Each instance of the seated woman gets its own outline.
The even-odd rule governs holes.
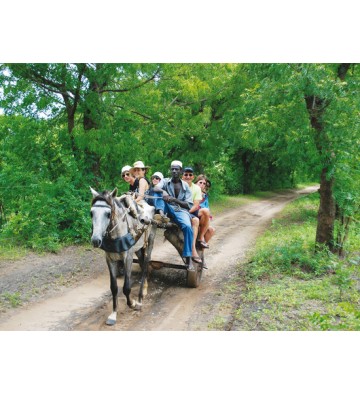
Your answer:
[[[139,181],[134,175],[130,173],[131,166],[127,165],[123,167],[121,171],[121,176],[124,181],[129,184],[129,192],[134,192],[138,191]]]
[[[207,178],[205,175],[199,175],[196,180],[195,183],[201,188],[202,192],[202,199],[199,204],[200,207],[199,212],[199,216],[201,219],[202,214],[206,212],[206,218],[212,219],[210,212],[208,192],[211,186],[211,182]],[[211,226],[209,221],[204,221],[203,224],[200,220],[200,227],[199,236],[200,240],[204,240],[207,245],[209,241],[215,233],[215,229]]]
[[[145,166],[143,162],[142,161],[138,161],[134,163],[133,167],[129,169],[129,171],[138,181],[138,185],[135,196],[135,201],[138,203],[142,204],[144,201],[145,194],[147,190],[148,190],[150,186],[150,182],[146,177],[146,172],[149,167],[150,166]]]
[[[149,190],[147,191],[145,201],[150,205],[155,206],[155,199],[158,199],[163,198],[164,193],[165,195],[167,194],[162,188],[164,184],[164,177],[162,173],[160,172],[155,172],[151,177],[151,181]],[[170,218],[168,218],[166,214],[160,214],[158,211],[153,218],[160,223],[166,223],[170,222]]]

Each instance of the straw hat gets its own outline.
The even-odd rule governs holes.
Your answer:
[[[131,173],[133,173],[134,169],[137,168],[142,168],[147,169],[151,166],[145,166],[143,162],[141,161],[136,161],[133,165],[133,166],[130,170]]]

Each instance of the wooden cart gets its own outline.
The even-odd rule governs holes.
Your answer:
[[[186,283],[188,287],[193,288],[197,288],[200,284],[202,276],[203,268],[205,262],[204,257],[204,249],[197,245],[197,250],[198,254],[202,261],[202,263],[192,262],[194,267],[194,271],[188,270],[183,257],[182,258],[183,242],[183,234],[181,230],[175,223],[170,222],[166,224],[157,224],[157,228],[161,228],[165,229],[164,234],[165,238],[173,245],[179,254],[184,263],[185,264],[180,264],[168,262],[164,262],[155,260],[150,260],[149,266],[152,269],[158,270],[164,267],[169,268],[178,269],[186,271]],[[134,258],[134,262],[138,263],[138,260]]]

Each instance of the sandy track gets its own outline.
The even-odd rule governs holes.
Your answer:
[[[94,278],[79,284],[75,282],[69,287],[49,296],[44,300],[30,304],[4,315],[0,321],[0,330],[47,330],[97,330],[134,331],[166,331],[205,330],[214,329],[212,323],[219,317],[226,317],[230,320],[234,305],[222,297],[222,287],[235,274],[236,264],[243,258],[256,239],[266,228],[273,217],[282,210],[286,204],[300,195],[316,191],[318,187],[310,187],[300,191],[286,191],[271,198],[239,207],[216,217],[212,223],[217,233],[211,241],[211,248],[205,253],[209,270],[204,271],[202,281],[197,289],[186,288],[185,271],[165,268],[151,272],[148,293],[141,312],[131,310],[126,305],[124,296],[120,293],[118,320],[117,324],[111,327],[105,325],[105,321],[111,310],[109,283],[109,278],[102,251],[91,252],[96,265],[101,266]],[[152,259],[182,263],[174,247],[167,242],[163,242],[162,232],[158,231]],[[72,259],[70,254],[61,255],[57,258],[63,263]],[[134,298],[137,293],[138,285],[135,280],[132,290]],[[138,265],[134,265],[134,279],[138,278],[136,271]],[[122,284],[121,278],[118,285]]]

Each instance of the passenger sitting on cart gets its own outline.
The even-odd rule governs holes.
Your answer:
[[[209,224],[211,219],[212,221],[212,216],[210,212],[208,192],[211,187],[211,182],[205,175],[201,174],[197,178],[195,182],[196,185],[200,186],[202,193],[203,198],[200,202],[200,208],[199,213],[202,214],[202,212],[208,213],[209,217],[209,221],[205,223],[205,228],[202,228],[200,232],[204,234],[204,239],[207,244],[215,233],[215,228]],[[200,228],[202,225],[200,222]]]
[[[192,257],[192,253],[193,233],[189,211],[193,205],[192,195],[189,187],[187,183],[181,180],[182,172],[182,162],[176,160],[172,161],[170,170],[172,177],[164,179],[163,189],[163,199],[155,199],[154,203],[155,205],[156,213],[163,217],[166,213],[181,229],[184,236],[184,244],[182,256],[184,257],[188,270],[194,270],[192,259],[197,263],[201,263],[201,259],[196,257]]]
[[[183,172],[182,179],[184,181],[188,184],[192,194],[193,204],[192,208],[189,211],[191,218],[193,233],[192,256],[200,259],[197,252],[196,248],[196,244],[199,228],[199,210],[200,206],[199,205],[202,198],[202,192],[200,187],[193,182],[194,178],[194,171],[192,167],[185,167]],[[203,267],[207,269],[206,265]]]
[[[127,165],[123,167],[122,166],[121,175],[122,179],[127,183],[129,184],[129,192],[136,192],[138,191],[139,181],[134,175],[130,173],[131,166]]]
[[[162,188],[164,181],[164,177],[162,173],[160,172],[155,172],[151,177],[151,181],[149,190],[146,192],[146,196],[145,199],[148,204],[152,206],[155,206],[155,200],[164,198],[163,197],[163,192]],[[161,222],[167,223],[171,220],[165,214],[161,216],[158,212],[154,217],[155,220]]]
[[[135,201],[142,206],[143,202],[144,202],[145,192],[149,189],[150,183],[150,182],[146,177],[146,173],[149,166],[145,166],[143,162],[141,161],[136,161],[133,166],[129,171],[138,181],[138,190],[135,192],[139,192],[135,195]]]

